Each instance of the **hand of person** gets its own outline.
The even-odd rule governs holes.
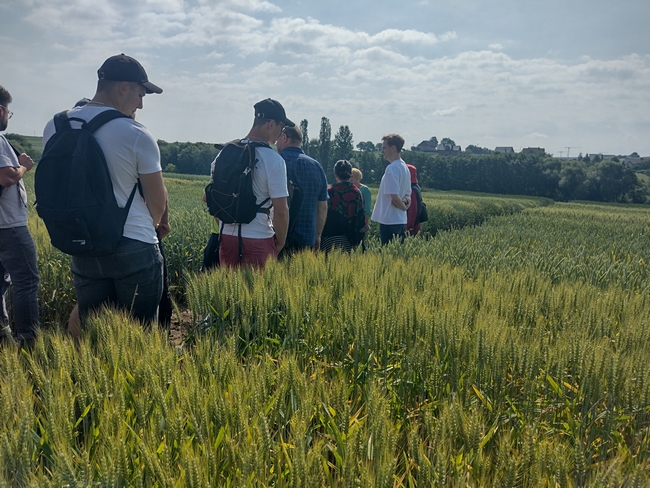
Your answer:
[[[363,231],[365,233],[369,232],[370,228],[369,224],[367,222],[364,226]]]
[[[160,222],[157,229],[159,238],[162,239],[164,238],[170,233],[171,229],[169,222]]]
[[[318,252],[320,251],[321,241],[321,237],[319,236],[317,236],[313,247],[314,252]]]
[[[276,234],[275,237],[275,241],[277,253],[279,254],[283,248],[285,244],[285,242],[280,242]]]
[[[28,171],[32,169],[34,165],[34,162],[30,156],[25,153],[21,153],[23,154],[20,154],[18,159],[21,166],[25,167]]]

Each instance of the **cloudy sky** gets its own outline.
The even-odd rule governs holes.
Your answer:
[[[543,147],[557,156],[570,152],[650,155],[650,0],[403,0],[396,2],[357,0],[2,0],[0,7],[0,83],[14,95],[9,132],[39,136],[49,117],[85,96],[93,97],[97,70],[106,57],[123,52],[136,58],[146,67],[150,80],[164,89],[164,94],[147,96],[138,117],[157,138],[172,141],[226,141],[246,134],[252,121],[254,103],[269,96],[280,101],[293,121],[308,120],[310,138],[318,137],[321,116],[329,117],[334,134],[340,125],[349,125],[356,143],[368,140],[378,142],[385,133],[398,132],[404,136],[408,147],[432,136],[450,137],[463,147],[472,144],[483,146]]]

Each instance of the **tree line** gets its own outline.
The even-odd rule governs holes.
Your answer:
[[[648,199],[648,188],[638,178],[634,170],[624,166],[615,158],[611,160],[591,160],[584,158],[577,160],[565,160],[546,155],[514,153],[509,154],[499,153],[471,145],[471,151],[456,155],[442,155],[406,150],[402,152],[403,159],[417,168],[420,185],[426,188],[537,196],[541,196],[561,201],[576,200],[645,203]],[[334,163],[340,159],[348,159],[364,173],[364,183],[376,184],[380,182],[386,164],[380,151],[381,143],[363,141],[354,146],[352,133],[348,125],[341,125],[332,138],[332,127],[327,117],[321,117],[318,137],[310,138],[308,120],[301,120],[300,125],[303,136],[302,150],[322,164],[330,183],[334,181],[333,170]],[[209,175],[211,162],[219,151],[212,145],[204,143],[191,143],[159,141],[163,169],[173,172]],[[455,144],[451,138],[443,138],[445,142]]]
[[[634,169],[626,167],[616,159],[594,159],[564,160],[545,155],[514,153],[504,154],[469,145],[461,155],[442,155],[406,150],[402,152],[403,159],[417,168],[420,185],[425,188],[539,196],[565,201],[574,200],[645,203],[650,200],[648,187],[638,178]],[[348,125],[341,125],[333,137],[329,118],[321,117],[318,137],[310,138],[308,120],[301,120],[300,125],[303,136],[303,151],[323,164],[329,183],[334,182],[333,167],[338,159],[347,159],[364,173],[364,183],[379,184],[386,164],[380,151],[382,144],[363,140],[354,146],[352,133]],[[211,163],[218,153],[214,145],[206,143],[170,142],[158,140],[164,172],[187,174],[209,175]],[[15,134],[5,135],[20,151],[28,152],[37,162],[40,156],[40,148],[33,147],[25,137]],[[451,138],[443,138],[443,142],[455,144]]]

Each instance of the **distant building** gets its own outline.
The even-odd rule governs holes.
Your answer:
[[[440,152],[461,152],[461,146],[457,145],[445,144],[440,143],[437,147],[437,151]]]
[[[412,150],[422,152],[426,152],[439,154],[444,155],[452,155],[461,152],[461,146],[458,145],[444,144],[441,143],[436,145],[431,140],[425,140],[420,143],[416,146],[412,146]]]
[[[619,159],[624,166],[628,167],[633,168],[640,163],[644,161],[644,158],[640,157],[638,153],[634,152],[628,156],[619,156]]]
[[[540,147],[529,147],[527,148],[523,148],[522,150],[522,154],[531,154],[544,155],[545,153],[545,149]]]
[[[508,154],[510,153],[514,153],[514,151],[513,147],[496,147],[495,150],[495,152]]]
[[[433,143],[433,142],[429,140],[426,140],[421,142],[418,146],[413,148],[413,150],[423,152],[435,152],[437,149],[437,145]]]

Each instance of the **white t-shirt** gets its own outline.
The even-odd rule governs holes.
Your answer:
[[[13,185],[4,188],[0,197],[0,228],[4,229],[9,228],[27,226],[27,196],[22,178],[20,181]],[[20,167],[18,158],[4,135],[0,135],[0,168],[7,167],[12,167],[16,168]]]
[[[137,181],[140,174],[150,174],[162,171],[160,160],[160,153],[155,139],[143,125],[129,118],[119,118],[109,122],[96,131],[95,137],[104,154],[113,185],[114,195],[119,206],[124,207]],[[143,242],[153,244],[158,242],[153,221],[145,202],[137,189],[125,224],[123,236]],[[111,107],[88,105],[71,109],[68,113],[68,117],[76,117],[88,121]],[[50,120],[44,129],[43,138],[43,146],[55,132],[54,120]],[[72,128],[80,128],[80,122],[71,121]]]
[[[252,187],[258,205],[268,198],[277,198],[288,197],[286,169],[284,159],[273,149],[265,147],[256,147],[256,153],[257,163],[254,169]],[[242,237],[258,239],[272,238],[275,234],[272,224],[273,210],[272,207],[269,215],[259,212],[253,221],[248,224],[241,224],[241,233]],[[223,224],[223,235],[238,236],[239,224]],[[271,207],[270,200],[263,206]]]
[[[371,218],[374,221],[386,225],[407,224],[407,212],[396,207],[392,203],[391,194],[397,194],[402,200],[411,194],[410,174],[405,162],[399,158],[388,165],[382,178],[374,209]]]

